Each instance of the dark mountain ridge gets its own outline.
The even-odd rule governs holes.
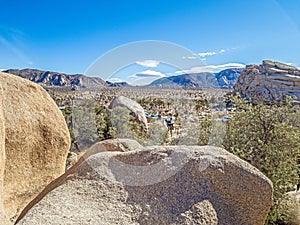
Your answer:
[[[154,87],[170,87],[174,88],[179,87],[185,87],[208,88],[232,88],[236,82],[239,76],[243,70],[242,68],[232,68],[221,71],[218,73],[203,72],[199,73],[185,74],[180,75],[161,78],[154,81],[147,86]]]
[[[25,69],[21,70],[15,69],[9,69],[2,72],[10,73],[29,80],[42,85],[47,86],[71,87],[89,88],[102,87],[108,86],[105,81],[104,82],[101,78],[93,77],[88,77],[82,74],[67,75],[67,74],[55,72],[47,71],[43,71],[35,69]]]
[[[89,77],[85,75],[81,74],[68,75],[63,73],[48,71],[44,71],[36,69],[23,69],[21,70],[15,69],[4,70],[3,72],[12,74],[29,80],[39,84],[43,86],[50,87],[66,87],[74,89],[81,88],[92,88],[115,87],[120,87],[129,85],[125,82],[115,83],[105,81],[98,77]]]

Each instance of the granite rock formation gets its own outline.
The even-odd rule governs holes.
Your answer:
[[[113,146],[113,153],[109,149],[105,152],[104,146],[110,146],[107,142],[101,147],[101,142],[97,149],[88,150],[82,158],[64,175],[53,182],[51,187],[46,187],[43,195],[37,197],[33,204],[23,212],[18,225],[33,224],[121,224],[202,224],[239,225],[243,224],[254,225],[263,225],[270,207],[272,199],[272,182],[251,165],[222,149],[208,146],[156,146],[140,148],[131,147],[131,151],[119,152]],[[119,151],[123,151],[121,146]]]
[[[40,191],[53,180],[64,173],[67,154],[70,146],[70,137],[68,129],[63,116],[55,103],[44,89],[36,84],[16,76],[0,72],[0,89],[1,93],[0,110],[0,201],[0,223],[4,225],[14,223],[19,214],[28,203],[39,194]]]
[[[114,114],[114,109],[118,108],[122,108],[129,111],[128,112],[142,125],[142,128],[144,132],[148,132],[148,124],[147,119],[142,106],[138,103],[133,100],[123,96],[116,96],[112,101],[109,106],[110,109],[112,109],[112,113]],[[118,117],[118,115],[114,115],[113,117]]]
[[[265,59],[261,65],[247,65],[246,68],[240,76],[237,82],[234,87],[235,91],[239,92],[242,96],[246,96],[253,99],[257,101],[272,102],[280,102],[284,100],[285,96],[295,96],[299,101],[300,97],[300,71],[298,68],[278,62],[273,62]]]

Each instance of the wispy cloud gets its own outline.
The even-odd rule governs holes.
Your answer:
[[[160,72],[151,70],[147,70],[145,71],[139,72],[133,75],[129,76],[129,78],[144,78],[155,77],[159,78],[167,76],[166,75]]]
[[[190,59],[188,60],[197,59],[198,58],[196,54],[193,54],[189,56],[183,56],[182,59]]]
[[[153,68],[157,67],[160,63],[159,61],[153,60],[146,60],[142,61],[136,61],[136,64],[146,67],[150,67]]]
[[[20,59],[24,62],[29,65],[31,65],[34,63],[16,46],[18,45],[14,43],[22,43],[22,41],[17,37],[21,35],[22,37],[23,33],[20,31],[16,30],[9,28],[11,29],[5,29],[2,27],[0,27],[0,45],[2,45],[4,46],[11,51]],[[6,37],[8,38],[5,38]]]
[[[208,72],[219,72],[219,71],[231,68],[244,68],[245,66],[244,64],[238,63],[226,63],[228,64],[213,65],[209,65],[197,67],[194,67],[190,69],[186,70],[181,70],[174,72],[177,74],[193,73]]]
[[[211,56],[213,56],[219,54],[225,53],[227,51],[224,49],[222,49],[218,51],[212,51],[202,52],[198,53],[198,57],[199,56],[201,60],[206,60],[206,57]],[[190,56],[184,56],[181,58],[186,59],[195,59],[197,58],[197,54],[194,54]]]
[[[224,49],[222,49],[218,51],[210,51],[198,53],[199,57],[200,55],[201,60],[206,60],[206,57],[211,56],[212,56],[225,53],[227,51]]]

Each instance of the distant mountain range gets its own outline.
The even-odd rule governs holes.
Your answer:
[[[147,86],[154,87],[162,87],[166,88],[168,87],[172,88],[181,87],[185,87],[208,88],[212,87],[223,88],[232,88],[236,82],[240,74],[242,73],[243,69],[239,68],[233,68],[231,69],[227,69],[222,71],[218,73],[211,73],[207,72],[187,74],[180,75],[161,78],[152,82],[152,83]]]
[[[25,69],[21,70],[13,69],[9,69],[2,72],[10,73],[29,80],[44,86],[49,87],[64,87],[76,89],[79,88],[91,88],[112,87],[116,87],[125,86],[129,85],[125,82],[116,83],[106,82],[100,78],[96,77],[89,77],[82,74],[69,75],[62,73],[47,71],[43,71],[35,69]]]
[[[129,84],[125,82],[120,82],[114,83],[107,81],[102,80],[101,78],[95,77],[89,77],[82,74],[69,75],[62,73],[47,71],[43,71],[35,69],[25,69],[21,70],[15,69],[10,69],[2,72],[4,72],[16,75],[34,82],[47,87],[64,87],[76,90],[78,88],[92,88],[115,87],[120,87],[129,86]],[[189,87],[202,88],[216,87],[223,88],[232,88],[236,82],[243,69],[237,68],[223,70],[218,73],[209,73],[207,72],[190,74],[186,74],[175,76],[161,78],[152,82],[152,83],[145,86],[150,87],[154,87],[171,88],[182,87],[191,88]]]

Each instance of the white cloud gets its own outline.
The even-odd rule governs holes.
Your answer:
[[[183,56],[182,59],[187,59],[192,60],[193,59],[197,59],[197,55],[195,54],[193,54],[189,56]]]
[[[194,56],[184,56],[181,58],[186,59],[196,59],[198,57]]]
[[[208,72],[219,72],[219,71],[231,68],[244,68],[245,66],[244,64],[236,63],[226,63],[228,64],[213,65],[209,65],[197,67],[194,67],[190,69],[186,70],[181,70],[174,72],[177,74],[193,73]]]
[[[147,70],[145,71],[139,72],[133,75],[129,76],[129,78],[143,78],[156,77],[160,78],[161,77],[165,77],[166,75],[160,72],[151,70]]]
[[[209,56],[213,56],[219,54],[225,53],[227,51],[224,49],[222,49],[216,52],[217,51],[202,52],[197,54],[201,57],[201,60],[206,60],[206,57]]]
[[[160,63],[159,61],[153,60],[146,60],[142,61],[136,61],[136,64],[146,67],[150,67],[154,68],[158,66]]]
[[[207,56],[212,56],[218,54],[214,51],[210,51],[212,52],[206,52],[198,53],[199,56],[205,58]]]
[[[107,81],[114,83],[122,82],[124,81],[119,78],[109,78]]]

